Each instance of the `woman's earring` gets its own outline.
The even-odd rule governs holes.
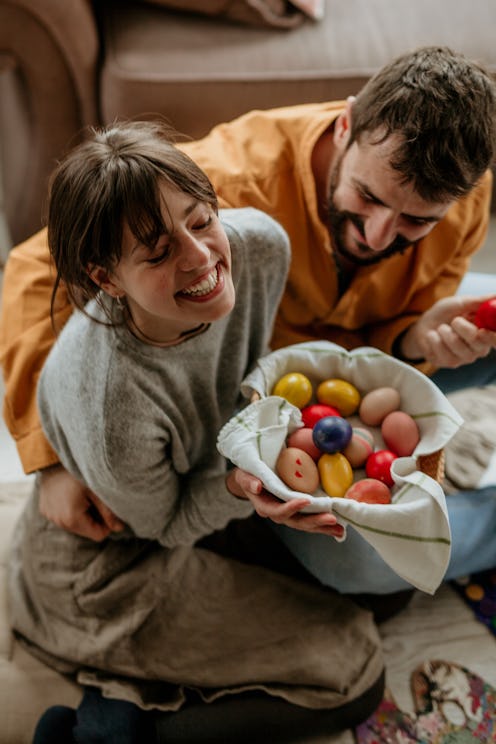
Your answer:
[[[116,303],[119,309],[122,310],[125,308],[125,303],[123,297],[124,296],[118,296],[114,299],[116,299]]]

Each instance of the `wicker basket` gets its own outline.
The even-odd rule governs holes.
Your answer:
[[[445,462],[444,448],[435,452],[428,454],[419,456],[417,460],[418,469],[435,480],[439,483],[442,484],[444,477],[444,460]]]

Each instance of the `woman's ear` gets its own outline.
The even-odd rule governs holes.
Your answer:
[[[347,98],[345,108],[336,120],[334,131],[334,144],[343,151],[347,147],[351,134],[351,124],[352,110],[355,99],[355,97],[351,96]]]
[[[115,298],[120,297],[123,295],[122,289],[120,287],[114,280],[107,270],[97,265],[90,265],[87,270],[88,274],[93,282],[98,286],[106,293],[110,296]]]

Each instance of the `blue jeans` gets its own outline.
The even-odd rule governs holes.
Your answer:
[[[343,593],[370,593],[385,594],[412,588],[390,568],[376,552],[353,528],[349,528],[344,542],[338,543],[332,538],[322,535],[311,534],[271,523],[279,538],[306,569],[326,586],[332,587]],[[477,490],[453,493],[446,497],[452,536],[451,556],[445,578],[449,580],[496,566],[496,488],[496,484]],[[442,369],[431,378],[445,394],[459,389],[496,383],[496,352],[493,351],[489,356],[476,362],[454,370]]]

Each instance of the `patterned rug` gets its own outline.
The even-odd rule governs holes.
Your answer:
[[[387,689],[383,700],[375,713],[355,730],[356,744],[496,744],[496,689],[482,679],[465,668],[456,664],[438,660],[425,662],[414,670],[411,676],[411,687],[415,710],[414,715],[403,712],[397,706],[391,694]]]
[[[496,569],[490,570],[474,574],[462,579],[451,582],[453,587],[467,604],[471,607],[477,619],[481,622],[496,636]]]

